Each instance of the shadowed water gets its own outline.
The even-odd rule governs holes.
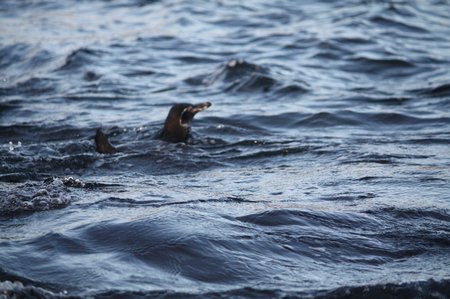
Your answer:
[[[144,1],[139,0],[103,1],[8,1],[0,3],[0,290],[7,296],[177,298],[274,298],[297,297],[330,298],[448,298],[450,284],[450,6],[448,1],[259,1]],[[156,139],[171,105],[180,102],[196,103],[210,101],[213,106],[194,117],[190,142],[174,144]],[[100,127],[120,151],[109,156],[95,152],[94,135]]]

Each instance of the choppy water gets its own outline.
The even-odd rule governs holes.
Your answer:
[[[130,0],[114,1],[8,1],[0,2],[0,288],[5,296],[84,297],[177,297],[181,298],[228,297],[280,298],[285,297],[448,298],[450,289],[450,6],[448,1],[159,1]],[[212,107],[196,117],[193,124],[193,141],[188,144],[171,144],[154,139],[172,103],[212,101]],[[100,126],[123,151],[112,155],[96,154],[93,139]]]

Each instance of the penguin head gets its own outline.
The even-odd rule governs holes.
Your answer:
[[[190,125],[194,117],[197,113],[206,109],[211,106],[211,102],[203,102],[205,103],[194,104],[182,103],[178,104],[174,104],[171,108],[165,121],[165,122],[161,137],[164,140],[170,142],[184,142],[188,139],[190,131]]]

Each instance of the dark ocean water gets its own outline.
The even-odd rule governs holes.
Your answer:
[[[0,1],[0,297],[191,298],[449,298],[450,288],[450,5],[449,1],[176,1],[121,0],[117,1],[4,1]],[[171,144],[154,138],[173,103],[210,101],[212,106],[193,120],[193,139],[187,144]],[[97,154],[93,136],[100,127],[122,151],[112,155]]]

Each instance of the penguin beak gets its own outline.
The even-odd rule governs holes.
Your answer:
[[[190,112],[195,114],[196,113],[204,110],[210,107],[211,105],[211,103],[209,102],[204,102],[206,103],[202,103],[194,105],[187,108],[191,111]]]
[[[211,106],[211,102],[203,102],[205,103],[194,104],[196,105],[191,105],[187,107],[182,111],[180,121],[181,126],[185,127],[189,127],[192,120],[196,114],[197,113],[201,111],[205,110]]]

